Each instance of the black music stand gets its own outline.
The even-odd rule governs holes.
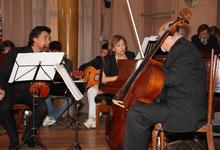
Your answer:
[[[32,82],[39,81],[52,81],[55,74],[55,70],[54,65],[61,62],[63,58],[64,53],[19,53],[14,64],[12,72],[8,82],[10,83],[24,81],[28,81]],[[33,119],[33,126],[29,133],[26,134],[23,140],[23,143],[16,148],[17,149],[21,148],[21,147],[31,139],[34,138],[34,141],[38,143],[41,148],[46,149],[48,149],[40,142],[39,144],[39,136],[36,135],[35,131],[37,130],[35,127],[35,108],[36,104],[34,92],[33,93],[33,107],[32,111]]]
[[[83,96],[82,94],[70,76],[63,65],[56,64],[55,67],[58,72],[62,78],[64,82],[69,90],[72,96],[76,103],[75,106],[76,114],[76,118],[72,118],[73,120],[74,125],[73,129],[75,129],[75,139],[73,143],[68,148],[68,150],[74,149],[77,150],[82,150],[82,149],[79,143],[78,137],[79,125],[80,125],[79,118],[79,112],[82,105],[81,100]]]

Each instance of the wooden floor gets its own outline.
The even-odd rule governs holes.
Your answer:
[[[75,144],[75,133],[72,126],[68,127],[63,127],[65,126],[58,124],[60,123],[56,123],[55,125],[48,128],[41,128],[40,133],[40,138],[42,142],[43,145],[49,150],[66,150],[73,144]],[[104,133],[104,129],[102,128],[99,135],[96,135],[96,130],[94,129],[87,130],[82,124],[78,133],[79,140],[78,140],[80,145],[83,150],[108,150],[108,147],[106,142]],[[3,135],[1,136],[0,137],[0,150],[7,150],[8,143],[8,139],[7,135]],[[25,146],[22,146],[21,150],[32,150],[27,145],[23,145]],[[85,118],[85,115],[81,115],[80,122],[84,122]],[[66,121],[62,119],[62,123],[66,123]],[[41,148],[33,148],[37,150],[43,149]],[[103,122],[101,125],[103,126]]]
[[[74,132],[70,129],[44,129],[42,130],[41,131],[41,138],[42,142],[47,149],[50,150],[66,150],[73,142],[74,144]],[[104,135],[102,135],[96,136],[95,131],[96,130],[83,130],[81,131],[80,132],[79,138],[80,146],[81,146],[83,150],[107,150],[107,145],[105,140],[104,139]],[[1,136],[0,139],[0,148],[1,150],[5,150],[7,149],[8,141],[7,137],[5,136]],[[20,149],[25,150],[31,149],[25,145]],[[37,148],[40,149],[42,148]]]
[[[73,145],[75,138],[75,133],[70,126],[70,129],[60,125],[56,125],[49,128],[42,128],[40,133],[40,137],[45,147],[49,150],[67,150],[72,143]],[[102,120],[102,127],[101,134],[97,135],[95,129],[88,130],[84,128],[81,128],[79,132],[79,142],[82,149],[83,150],[108,150],[108,147],[105,139],[104,130],[104,120]],[[198,142],[191,140],[190,140],[182,142],[178,141],[170,143],[168,147],[169,150],[206,150],[207,148],[205,140],[202,140]],[[0,150],[7,150],[8,142],[8,140],[7,135],[3,135],[1,136],[0,137]],[[219,138],[215,138],[215,140],[216,150],[220,150],[220,136]],[[25,150],[32,150],[25,145],[20,149]],[[37,150],[42,148],[34,148],[37,149]]]

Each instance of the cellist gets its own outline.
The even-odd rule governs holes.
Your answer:
[[[190,132],[194,131],[200,127],[205,123],[206,119],[207,106],[206,85],[206,70],[204,62],[202,57],[200,53],[196,47],[191,43],[184,38],[184,30],[180,27],[172,36],[170,35],[166,38],[161,46],[162,51],[168,52],[167,58],[164,63],[164,71],[165,79],[163,88],[161,93],[155,103],[137,103],[131,106],[128,111],[126,120],[125,137],[124,146],[124,150],[147,150],[150,140],[150,126],[151,126],[157,123],[161,123],[165,131],[172,132]],[[159,30],[159,37],[167,30],[170,22],[161,26]]]

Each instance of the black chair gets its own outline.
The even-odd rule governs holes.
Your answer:
[[[213,107],[214,92],[215,82],[216,71],[217,55],[213,53],[215,52],[213,51],[212,50],[211,57],[212,58],[205,58],[207,70],[207,76],[208,96],[207,123],[200,128],[196,131],[194,132],[205,133],[206,133],[206,135],[208,147],[209,150],[215,150],[215,147],[213,137],[213,126],[212,122],[214,110]],[[161,124],[159,123],[155,125],[153,130],[152,133],[152,139],[151,148],[152,150],[156,150],[157,148],[157,139],[158,135],[160,139],[160,150],[164,150],[166,147],[166,143],[165,139],[166,139],[165,135],[165,131],[163,129]]]

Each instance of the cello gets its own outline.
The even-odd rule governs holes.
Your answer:
[[[162,89],[164,81],[163,66],[160,62],[153,60],[152,57],[162,44],[169,35],[173,35],[176,31],[180,27],[189,22],[191,16],[191,12],[188,8],[183,8],[180,12],[180,17],[177,18],[177,20],[170,24],[169,27],[163,34],[156,43],[150,52],[143,58],[141,62],[132,73],[125,84],[123,86],[117,93],[114,97],[112,101],[113,102],[111,115],[109,118],[106,130],[107,141],[111,150],[118,150],[123,149],[124,136],[125,128],[126,114],[130,106],[137,102],[149,103],[153,103],[160,93]]]

